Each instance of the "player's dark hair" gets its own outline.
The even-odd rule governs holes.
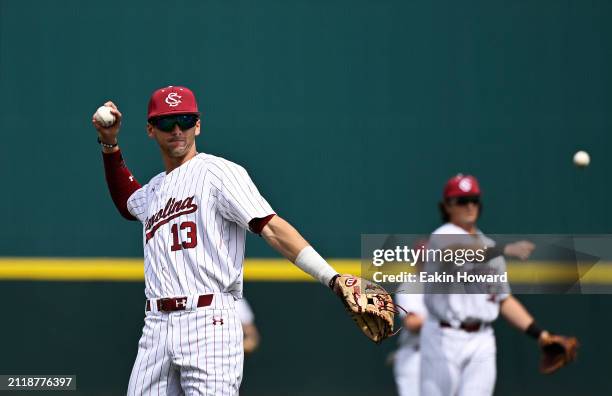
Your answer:
[[[444,224],[449,222],[450,220],[450,216],[447,211],[446,212],[445,205],[446,201],[441,201],[438,203],[438,207],[441,215],[441,219],[443,223]],[[477,219],[480,219],[481,216],[483,211],[483,204],[481,200],[478,205],[479,208],[478,215]]]
[[[446,210],[445,207],[445,203],[444,201],[440,201],[438,204],[438,206],[441,216],[442,223],[446,224],[447,223],[450,221],[450,216]]]

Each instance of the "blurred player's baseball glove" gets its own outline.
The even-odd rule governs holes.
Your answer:
[[[578,340],[574,337],[568,337],[560,335],[554,335],[552,334],[540,341],[541,354],[539,367],[542,374],[552,374],[564,366],[575,360],[577,353],[577,349],[579,345]]]
[[[392,298],[381,286],[363,279],[349,275],[342,275],[338,277],[334,286],[334,291],[341,299],[350,315],[362,332],[375,343],[379,343],[386,338],[393,335],[393,325],[395,310],[394,304]]]

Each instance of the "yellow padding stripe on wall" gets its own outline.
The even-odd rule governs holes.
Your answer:
[[[143,281],[144,277],[143,263],[142,259],[124,258],[41,258],[5,257],[0,259],[0,280],[76,281]],[[245,264],[245,281],[312,281],[314,280],[285,259],[246,259]],[[575,270],[569,266],[550,263],[534,263],[525,264],[508,264],[509,279],[514,282],[534,283],[572,280],[576,275]],[[612,284],[612,262],[600,262],[588,270],[580,267],[581,283],[598,284]],[[361,274],[361,267],[359,259],[329,259],[330,264],[341,273]]]
[[[11,258],[0,258],[0,280],[30,280],[53,281],[144,281],[143,259],[121,258],[23,258],[19,257]],[[252,281],[309,281],[313,279],[285,259],[250,259],[245,261],[245,279]],[[343,273],[360,273],[359,260],[330,260],[331,264],[339,271]]]
[[[99,280],[118,281],[142,281],[144,277],[143,261],[138,259],[96,258],[0,258],[0,280],[29,280],[62,281]]]

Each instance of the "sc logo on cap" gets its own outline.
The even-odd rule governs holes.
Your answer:
[[[465,192],[469,192],[472,188],[472,183],[470,179],[466,178],[463,178],[459,183],[459,185],[458,185],[461,190]]]
[[[170,92],[165,99],[165,103],[166,103],[171,107],[175,107],[179,105],[182,101],[179,99],[183,98],[175,92]]]

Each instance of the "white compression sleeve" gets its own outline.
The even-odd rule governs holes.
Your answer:
[[[299,253],[295,261],[295,265],[322,283],[327,286],[332,277],[338,273],[314,250],[313,246],[305,246]]]

